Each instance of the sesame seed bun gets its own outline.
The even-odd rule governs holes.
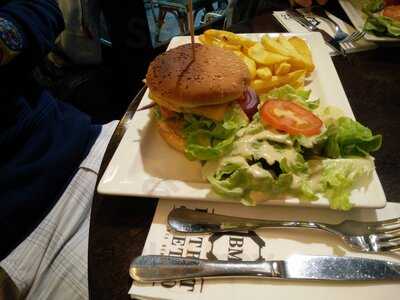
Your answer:
[[[207,45],[195,44],[195,58],[193,61],[192,48],[191,44],[185,44],[161,54],[150,65],[146,77],[146,82],[149,88],[154,101],[162,99],[163,105],[168,104],[169,108],[176,107],[175,111],[183,111],[178,108],[186,108],[215,105],[230,102],[242,96],[250,82],[250,75],[247,67],[242,60],[229,50]]]

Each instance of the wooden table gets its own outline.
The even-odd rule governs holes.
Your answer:
[[[361,123],[365,124],[375,132],[383,134],[383,146],[380,151],[375,154],[377,170],[388,200],[394,202],[400,202],[400,60],[399,49],[393,48],[380,48],[376,50],[348,55],[346,58],[340,57],[333,57],[334,63],[356,117]],[[150,226],[157,202],[155,199],[134,199],[96,195],[93,202],[90,230],[89,247],[89,291],[91,299],[130,299],[127,293],[132,281],[128,274],[128,267],[133,257],[140,255]],[[244,32],[279,32],[283,30],[272,18],[271,12],[266,12],[247,23],[234,27],[233,30]],[[111,158],[116,145],[110,145],[109,150],[104,158],[101,173]],[[335,2],[331,1],[333,6],[330,10],[345,20],[344,14]]]

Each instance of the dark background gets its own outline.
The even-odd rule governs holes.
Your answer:
[[[145,76],[148,64],[154,57],[164,51],[168,44],[168,40],[155,49],[152,44],[144,3],[142,0],[100,0],[104,17],[112,47],[103,45],[103,63],[95,66],[73,65],[60,69],[55,68],[46,60],[41,64],[36,73],[37,80],[51,90],[59,100],[68,102],[92,116],[94,123],[106,123],[116,119],[120,119],[134,95],[143,85],[142,81]],[[273,7],[278,8],[287,5],[288,1],[280,0],[271,1],[263,0],[239,0],[233,22],[239,26],[260,13]],[[221,19],[205,27],[197,28],[196,33],[200,33],[210,27],[221,28],[223,23]]]

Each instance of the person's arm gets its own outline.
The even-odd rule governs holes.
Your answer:
[[[14,0],[0,7],[0,65],[8,63],[22,53],[28,65],[33,65],[50,51],[53,46],[55,39],[64,28],[64,23],[62,15],[58,7],[56,0]]]

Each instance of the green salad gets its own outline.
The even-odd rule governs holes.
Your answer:
[[[362,11],[367,15],[367,19],[364,25],[364,31],[371,33],[378,36],[400,37],[400,22],[391,18],[382,15],[381,13],[384,8],[385,4],[384,0],[352,0],[354,4],[361,8]]]
[[[246,205],[256,205],[259,201],[289,197],[296,197],[305,201],[317,200],[320,195],[329,199],[331,209],[348,210],[352,207],[349,198],[351,192],[362,180],[371,176],[374,170],[374,160],[370,153],[380,149],[382,139],[381,135],[375,135],[366,127],[346,116],[337,108],[320,106],[319,99],[310,99],[310,91],[299,89],[287,85],[276,89],[260,97],[258,111],[250,121],[238,106],[233,105],[223,121],[216,122],[206,118],[185,113],[183,130],[186,140],[186,154],[189,159],[203,161],[203,176],[210,183],[214,192],[224,197],[236,199]],[[277,129],[265,122],[264,111],[267,102],[275,105],[275,114],[289,114],[279,110],[279,105],[289,105],[306,111],[321,121],[317,134],[293,134]],[[290,115],[292,119],[296,120],[294,115]]]

